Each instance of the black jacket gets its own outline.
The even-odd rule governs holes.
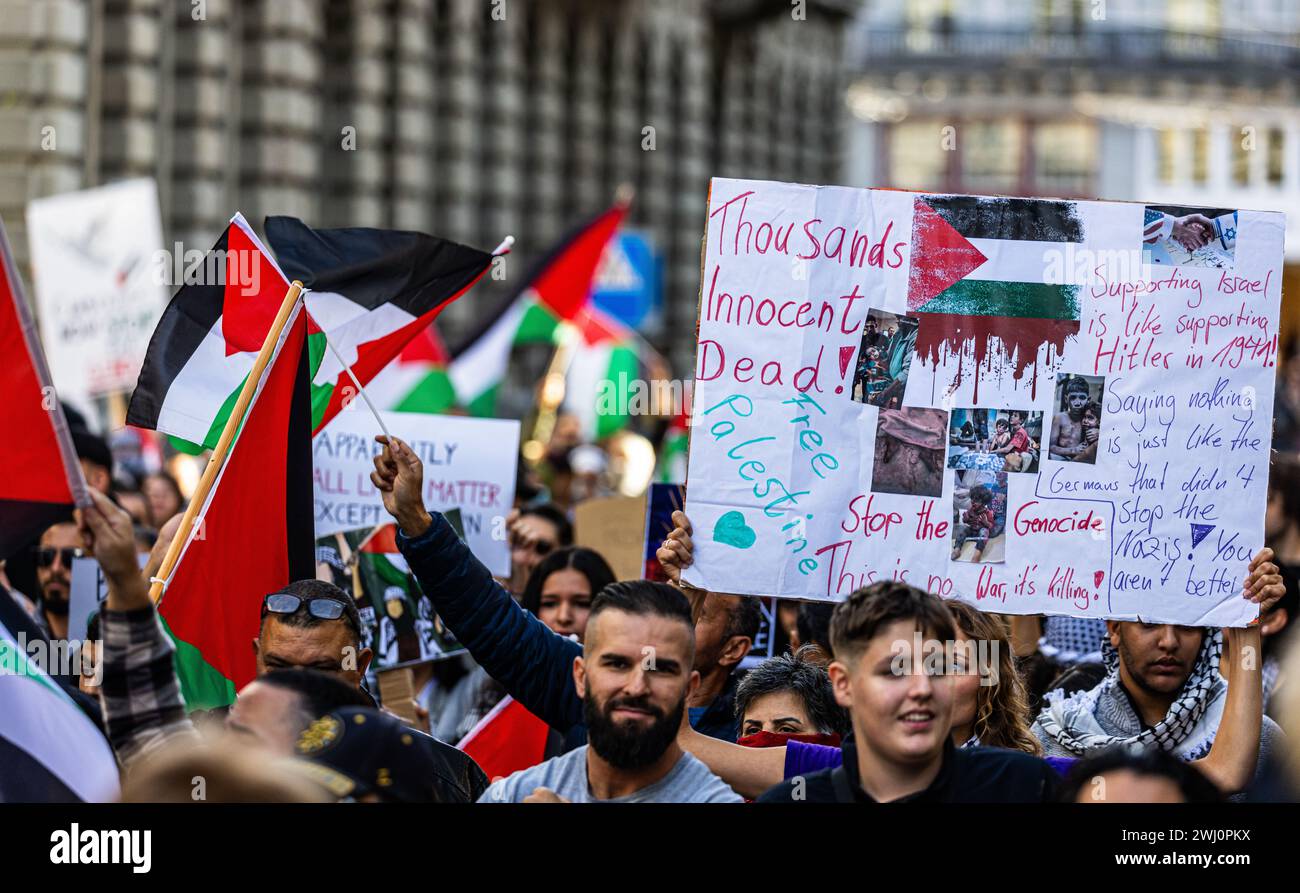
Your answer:
[[[1054,801],[1060,779],[1050,765],[1038,758],[1018,751],[984,747],[956,748],[950,741],[945,743],[942,767],[933,782],[924,790],[892,802],[965,803],[1033,803]],[[843,744],[844,759],[841,766],[813,773],[804,778],[789,778],[770,789],[758,798],[758,803],[876,803],[861,786],[855,744],[850,740]]]
[[[475,803],[487,789],[489,781],[485,773],[472,758],[462,751],[431,736],[417,732],[427,743],[436,763],[436,771],[434,779],[434,801],[440,803]]]

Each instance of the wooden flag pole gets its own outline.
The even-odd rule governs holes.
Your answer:
[[[261,378],[274,352],[282,332],[296,304],[300,301],[304,284],[295,279],[289,287],[250,372],[247,377],[183,517],[180,526],[170,544],[156,576],[150,580],[150,598],[156,604],[162,597],[166,584],[192,531],[196,519],[208,496],[225,461],[231,445],[256,391]]]

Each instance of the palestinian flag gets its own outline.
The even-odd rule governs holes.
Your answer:
[[[620,323],[602,314],[594,306],[588,308],[578,321],[582,326],[565,374],[566,384],[563,409],[578,418],[584,438],[588,440],[600,440],[625,428],[629,422],[636,383],[643,378],[640,354],[632,332]],[[651,395],[645,392],[640,399],[648,401]]]
[[[159,609],[163,622],[177,644],[176,665],[185,701],[190,711],[232,703],[237,690],[256,676],[251,642],[258,636],[262,598],[294,580],[315,578],[309,360],[306,344],[308,323],[300,301],[283,330],[234,443],[166,585]]]
[[[673,483],[686,480],[686,476],[689,447],[689,408],[683,408],[674,418],[665,433],[660,447],[657,464],[656,480],[661,483]]]
[[[547,741],[550,730],[546,724],[508,694],[457,744],[457,748],[467,754],[479,765],[490,780],[507,777],[515,772],[532,767],[544,761]]]
[[[939,365],[947,355],[971,354],[976,400],[981,369],[990,366],[990,356],[997,351],[1013,371],[1013,378],[1020,379],[1028,366],[1037,364],[1040,349],[1045,345],[1059,358],[1067,338],[1078,334],[1081,305],[1080,285],[1067,281],[1071,271],[1062,263],[1062,282],[1048,282],[1046,257],[1067,256],[1071,244],[1081,247],[1084,240],[1083,224],[1074,202],[1036,199],[921,195],[915,196],[907,308],[921,317],[915,350],[923,360]]]
[[[55,398],[50,376],[3,228],[0,222],[0,355],[4,360],[0,365],[0,430],[5,434],[0,439],[0,561],[22,548],[52,522],[71,516],[72,505],[88,503],[85,485],[60,402]]]
[[[362,386],[366,386],[406,345],[426,330],[440,311],[471,288],[489,268],[493,254],[421,233],[360,228],[314,230],[292,217],[268,217],[266,223],[267,236],[284,271],[310,289],[305,301],[313,325],[324,332],[330,343],[351,368]],[[319,431],[356,393],[350,378],[333,351],[327,351],[323,335],[313,334],[309,340],[313,366],[312,391],[313,431]]]
[[[381,410],[438,414],[445,414],[454,408],[456,403],[454,388],[448,370],[449,356],[435,325],[430,325],[417,334],[401,351],[395,360],[383,369],[366,387],[371,398]]]
[[[628,205],[620,202],[570,232],[533,266],[518,290],[479,326],[454,353],[449,373],[459,403],[475,416],[492,417],[495,413],[497,391],[505,376],[512,348],[518,344],[543,342],[558,343],[560,322],[573,322],[593,344],[616,339],[616,323],[597,313],[589,304],[592,282],[606,247],[626,215]]]
[[[153,335],[128,409],[127,424],[171,434],[174,444],[190,453],[215,446],[290,285],[241,214],[236,215],[200,265],[186,270],[186,280],[166,308]]]
[[[0,623],[0,803],[31,802],[98,802],[115,800],[118,792],[118,771],[115,756],[101,732],[56,682],[30,660],[14,634]]]

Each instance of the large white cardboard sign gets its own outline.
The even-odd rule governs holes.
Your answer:
[[[694,526],[695,560],[686,581],[716,591],[836,601],[872,581],[896,579],[997,612],[1146,620],[1211,626],[1244,625],[1256,611],[1240,594],[1247,563],[1263,542],[1285,224],[1282,214],[1234,209],[943,195],[714,179],[707,217],[686,508]]]
[[[509,553],[504,520],[513,505],[519,436],[519,421],[410,413],[385,412],[381,414],[389,431],[409,444],[423,462],[425,507],[432,512],[460,508],[467,545],[494,575],[509,575]],[[392,521],[368,475],[374,470],[373,459],[383,448],[374,439],[379,430],[374,417],[358,403],[334,418],[313,440],[315,523],[316,537],[388,523]]]

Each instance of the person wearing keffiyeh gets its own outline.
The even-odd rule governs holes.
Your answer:
[[[1107,675],[1096,687],[1068,695],[1051,691],[1033,729],[1048,756],[1078,756],[1118,744],[1157,747],[1198,765],[1227,792],[1240,790],[1254,777],[1282,736],[1279,726],[1262,714],[1262,688],[1258,660],[1243,659],[1259,653],[1259,627],[1228,631],[1229,651],[1243,658],[1226,662],[1227,682],[1220,673],[1220,657],[1224,649],[1224,635],[1218,630],[1162,624],[1108,621],[1108,636],[1101,645]],[[1270,550],[1263,550],[1251,564],[1244,595],[1267,609],[1282,593]],[[1213,753],[1216,738],[1230,739]]]

